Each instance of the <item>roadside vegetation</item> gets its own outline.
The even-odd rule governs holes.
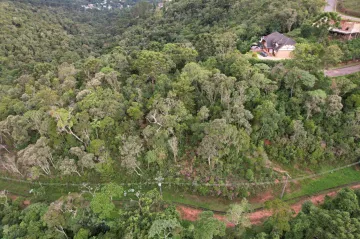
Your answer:
[[[360,7],[357,1],[355,0],[342,0],[344,7],[349,8],[347,9],[351,9],[355,11],[359,11],[360,13]]]
[[[358,1],[354,0],[341,0],[339,1],[338,2],[338,9],[346,14],[358,17],[360,16],[360,6]]]

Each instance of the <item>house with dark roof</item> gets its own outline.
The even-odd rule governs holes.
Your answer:
[[[268,55],[273,56],[279,58],[291,58],[291,52],[296,49],[295,48],[296,42],[292,39],[278,32],[274,32],[270,34],[261,38],[260,44],[263,51],[267,53]]]

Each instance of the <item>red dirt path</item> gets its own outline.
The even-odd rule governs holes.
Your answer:
[[[340,189],[326,193],[312,196],[308,198],[302,200],[290,206],[295,211],[295,215],[300,212],[302,205],[305,201],[310,201],[316,205],[324,202],[325,196],[334,197]],[[182,219],[190,221],[197,221],[198,217],[202,210],[189,207],[180,205],[176,207],[180,214]],[[271,212],[265,209],[261,209],[263,210],[256,211],[249,214],[249,218],[252,224],[256,225],[261,223],[267,218],[271,216]],[[225,216],[219,214],[215,214],[214,217],[221,221],[223,221],[227,223],[227,227],[232,227],[235,225],[228,222]],[[355,189],[360,189],[360,184],[349,187]]]

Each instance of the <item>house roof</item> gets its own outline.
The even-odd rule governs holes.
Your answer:
[[[360,23],[354,22],[345,21],[341,21],[340,23],[340,27],[342,28],[331,28],[330,31],[345,34],[360,33]]]
[[[278,32],[274,32],[262,38],[266,41],[266,47],[275,49],[276,50],[280,49],[281,47],[286,45],[290,45],[294,46],[296,43],[293,39],[289,38],[282,34]]]

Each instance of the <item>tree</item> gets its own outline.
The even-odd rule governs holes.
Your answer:
[[[250,228],[251,227],[251,223],[248,217],[247,213],[248,213],[250,209],[250,205],[246,199],[244,198],[241,202],[240,204],[234,204],[230,205],[230,207],[227,212],[227,220],[235,225],[238,233],[240,235],[243,233],[246,228]]]
[[[132,17],[137,18],[145,18],[149,16],[153,9],[153,6],[148,2],[137,2],[131,9],[131,13]]]
[[[234,51],[236,48],[236,43],[237,35],[232,32],[226,32],[222,34],[218,34],[214,36],[214,43],[216,51],[216,54],[220,55],[222,57],[228,53]]]
[[[171,206],[165,209],[160,193],[155,189],[144,193],[138,193],[137,196],[138,199],[131,204],[129,206],[127,210],[122,210],[120,215],[118,227],[120,230],[119,235],[124,237],[143,238],[149,237],[151,225],[157,220],[173,220],[179,221],[179,215],[177,212],[175,207]],[[175,226],[175,230],[170,229],[173,227],[161,227],[160,223],[156,223],[152,231],[154,233],[154,237],[158,238],[162,238],[164,236],[163,232],[167,233],[171,230],[174,238],[178,232]],[[156,233],[161,233],[162,230],[162,234],[156,237]]]
[[[144,137],[146,141],[150,142],[154,146],[163,147],[167,140],[169,135],[180,135],[183,131],[187,129],[186,121],[190,119],[191,115],[187,109],[182,101],[177,100],[175,96],[170,94],[168,98],[162,98],[154,99],[149,113],[147,114],[146,119],[150,124],[143,130]]]
[[[327,110],[326,115],[329,116],[333,116],[338,114],[341,113],[342,107],[343,109],[342,99],[340,96],[336,95],[329,95],[326,100],[327,106]]]
[[[164,45],[163,51],[166,55],[170,56],[171,60],[175,63],[178,69],[182,69],[183,68],[185,64],[195,61],[198,55],[197,51],[192,48],[191,46],[187,46],[179,44],[178,44],[169,43]]]
[[[90,235],[90,230],[88,229],[81,228],[76,234],[74,237],[74,239],[88,239]]]
[[[214,56],[216,48],[215,47],[214,37],[210,34],[208,33],[204,33],[196,36],[195,41],[195,46],[197,51],[198,51],[201,58],[201,59],[205,59],[211,56]]]
[[[317,238],[322,239],[338,239],[357,238],[360,236],[360,232],[359,228],[360,222],[358,218],[359,208],[358,199],[355,193],[351,190],[343,188],[335,198],[326,197],[324,204],[318,207],[314,205],[310,202],[306,202],[302,205],[302,209],[296,217],[290,221],[290,230],[286,233],[284,238],[289,239]]]
[[[137,175],[141,176],[140,172],[142,171],[139,166],[138,163],[137,159],[140,155],[143,150],[143,146],[141,140],[138,136],[132,136],[132,135],[128,137],[127,138],[123,137],[122,142],[122,146],[119,147],[121,164],[125,168],[133,170]]]
[[[9,154],[6,154],[2,157],[1,158],[0,165],[9,172],[12,173],[16,173],[21,175],[22,177],[23,175],[20,171],[18,166],[16,162],[16,157]]]
[[[208,108],[206,106],[202,106],[198,112],[197,115],[197,119],[202,122],[208,119],[209,117],[209,112],[210,112]]]
[[[110,183],[101,188],[101,191],[94,194],[92,199],[90,203],[90,207],[94,213],[98,215],[100,219],[106,219],[108,220],[114,218],[116,214],[116,208],[113,202],[112,203],[112,198],[115,197],[119,198],[122,196],[123,192],[123,188],[113,183]]]
[[[31,178],[36,175],[31,175],[30,169],[31,170],[33,166],[34,167],[39,167],[47,176],[51,173],[50,169],[50,165],[54,166],[51,148],[47,145],[47,139],[44,137],[42,137],[37,140],[36,144],[31,144],[29,145],[24,149],[18,152],[18,163],[26,170],[28,174]]]
[[[64,92],[75,89],[76,84],[76,80],[75,78],[78,71],[75,69],[74,65],[71,64],[71,65],[65,62],[58,67],[58,74],[59,82],[61,83],[60,87],[59,87],[62,92]]]
[[[222,113],[224,117],[229,123],[234,124],[238,126],[238,128],[243,127],[249,135],[252,131],[252,127],[250,121],[251,120],[252,120],[254,116],[253,115],[250,111],[245,108],[244,104],[246,100],[245,92],[245,88],[240,86],[239,86],[237,91],[233,92],[230,104],[227,110]]]
[[[72,147],[69,152],[74,155],[78,157],[79,160],[77,162],[80,167],[81,167],[82,173],[84,170],[84,168],[91,169],[95,168],[95,161],[94,163],[95,155],[92,153],[87,153],[82,149],[79,147]]]
[[[37,111],[33,110],[29,110],[31,111],[27,111],[24,115],[24,118],[30,122],[32,123],[28,124],[32,127],[31,128],[39,132],[40,135],[43,136],[47,135],[48,132],[47,132],[49,125],[48,116],[47,118],[46,113],[40,110]]]
[[[178,149],[178,141],[176,137],[174,136],[168,140],[169,145],[173,153],[174,160],[175,162],[177,161]]]
[[[174,67],[174,63],[169,59],[162,53],[158,52],[144,50],[139,53],[137,59],[133,61],[135,62],[133,64],[135,68],[139,71],[140,75],[144,75],[150,78],[154,83],[154,81],[160,74],[164,74],[168,73],[170,69]]]
[[[298,14],[296,10],[295,9],[285,8],[287,9],[282,9],[278,15],[279,17],[279,19],[283,20],[285,23],[285,31],[290,32],[292,28],[293,25],[295,24],[298,17]]]
[[[75,173],[79,175],[77,176],[81,176],[77,169],[77,167],[74,159],[70,159],[66,157],[66,158],[60,161],[59,164],[58,168],[63,175],[72,175],[70,174]]]
[[[45,231],[47,230],[46,226],[42,220],[41,220],[43,216],[46,212],[48,207],[45,203],[34,203],[22,210],[18,216],[19,221],[12,225],[7,229],[9,230],[4,230],[4,234],[2,236],[5,238],[16,238],[30,236],[35,237],[39,237],[43,236]],[[15,211],[15,208],[12,209]]]
[[[285,76],[284,79],[285,87],[290,90],[290,97],[292,97],[294,93],[301,95],[299,94],[301,94],[304,87],[311,88],[312,88],[317,80],[315,76],[304,70],[302,70],[298,68],[294,68],[290,70],[289,70]]]
[[[101,64],[100,60],[93,57],[89,57],[84,64],[83,68],[86,75],[88,79],[92,79],[91,78],[94,74],[100,70]]]
[[[285,230],[285,232],[290,230],[290,226],[289,222],[291,218],[293,213],[291,208],[290,207],[287,203],[282,201],[279,199],[275,199],[275,200],[266,202],[265,205],[267,209],[271,210],[272,214],[272,216],[268,219],[268,223],[270,224],[272,228],[272,232],[276,235],[281,235]]]
[[[199,217],[198,221],[196,222],[196,226],[194,232],[194,239],[211,239],[215,237],[213,236],[225,236],[225,231],[226,227],[224,222],[221,222],[217,220],[217,219],[213,217],[213,212],[209,211],[205,211],[200,214]]]
[[[292,122],[292,124],[294,133],[293,134],[290,138],[292,142],[296,145],[300,146],[300,148],[304,148],[306,146],[307,142],[307,133],[301,120],[296,120]]]
[[[230,65],[228,73],[235,77],[239,80],[248,80],[251,74],[251,65],[244,57],[240,55],[241,56],[237,56],[234,62]]]
[[[74,117],[72,114],[72,109],[69,111],[63,108],[61,108],[59,109],[50,111],[50,115],[56,120],[57,124],[57,129],[61,132],[65,132],[73,136],[82,143],[84,143],[84,141],[75,134],[72,130],[73,124],[74,126]]]
[[[216,119],[207,125],[205,129],[205,135],[200,144],[198,148],[198,152],[201,157],[207,160],[210,170],[212,169],[213,165],[212,160],[216,159],[220,159],[224,156],[229,155],[231,146],[238,146],[239,142],[237,136],[237,129],[233,126],[226,123],[226,120],[222,119]]]
[[[61,82],[65,80],[68,77],[74,77],[76,75],[77,71],[73,64],[70,64],[65,62],[58,66],[57,71],[58,69],[58,77]]]
[[[294,51],[295,60],[294,64],[300,68],[304,70],[313,71],[315,71],[320,68],[321,64],[321,57],[323,53],[323,46],[319,44],[303,43],[301,43],[296,45],[296,49]]]
[[[149,230],[149,238],[153,238],[157,236],[165,239],[170,238],[171,235],[174,234],[174,230],[177,229],[181,229],[181,226],[179,222],[175,219],[158,219],[153,222]]]
[[[138,120],[142,119],[144,113],[142,111],[142,105],[140,103],[136,102],[132,102],[131,106],[127,109],[127,114],[131,117],[136,120]]]
[[[177,81],[172,84],[173,89],[171,92],[171,96],[176,96],[184,105],[187,109],[192,110],[194,107],[194,96],[193,91],[194,93],[195,88],[191,79],[186,73],[182,73]]]
[[[18,147],[21,145],[25,145],[29,143],[30,137],[28,133],[29,125],[25,118],[18,115],[14,116],[13,115],[9,115],[6,119],[7,120],[0,121],[0,132],[2,137],[7,138],[13,141],[14,147]]]
[[[347,93],[352,91],[352,90],[356,88],[357,85],[352,82],[351,80],[346,77],[337,77],[336,80],[333,81],[332,89],[334,93],[334,94],[338,95],[342,97],[343,96]]]
[[[346,188],[339,191],[335,198],[329,199],[331,198],[326,198],[323,207],[328,210],[336,210],[336,209],[341,211],[350,213],[353,217],[359,215],[360,211],[360,207],[358,195],[354,192],[354,190],[347,188]]]
[[[69,194],[60,198],[54,202],[50,204],[46,212],[42,217],[42,219],[45,224],[51,230],[53,230],[61,234],[63,237],[68,238],[69,229],[71,228],[71,224],[76,216],[80,214],[81,216],[81,212],[79,213],[85,206],[85,201],[81,194],[75,193],[69,193]]]
[[[129,62],[125,52],[121,47],[115,47],[111,52],[111,53],[104,55],[101,56],[101,59],[105,64],[106,65],[112,68],[118,72],[122,72],[120,73],[122,74],[128,71],[129,66]]]
[[[91,92],[86,94],[81,101],[77,102],[77,107],[82,111],[87,112],[90,117],[90,120],[100,120],[109,117],[115,120],[119,120],[125,116],[125,112],[126,108],[124,102],[124,96],[117,92],[110,89],[104,89],[98,86],[95,90],[91,90]]]
[[[182,70],[182,73],[187,76],[187,77],[191,80],[189,81],[199,85],[209,80],[212,75],[212,72],[202,67],[198,64],[193,62],[186,64]]]
[[[101,192],[109,196],[111,201],[112,199],[113,201],[113,197],[120,198],[122,197],[123,193],[123,188],[115,183],[108,183],[101,188]]]
[[[257,106],[255,110],[255,118],[258,122],[260,127],[258,131],[259,135],[259,137],[270,139],[275,135],[278,129],[281,118],[280,114],[279,114],[274,105],[273,102],[269,101],[264,101],[261,105]]]
[[[325,102],[327,96],[325,92],[324,91],[319,89],[320,90],[316,90],[307,92],[308,97],[307,98],[305,102],[305,107],[307,111],[307,114],[306,119],[310,119],[308,118],[314,114],[312,113],[317,113],[321,112],[321,107]]]
[[[332,65],[335,65],[342,61],[344,55],[342,51],[339,47],[338,45],[331,45],[326,48],[325,47],[323,58],[322,56],[323,65],[327,68]]]

